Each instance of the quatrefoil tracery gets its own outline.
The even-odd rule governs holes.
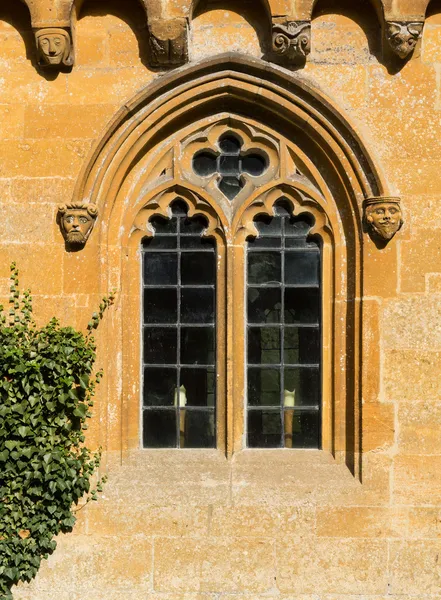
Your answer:
[[[243,145],[242,141],[233,134],[229,133],[220,137],[218,141],[219,153],[209,150],[202,150],[195,154],[192,161],[194,173],[201,177],[210,177],[217,173],[219,177],[218,183],[218,187],[223,194],[230,200],[234,199],[244,186],[244,174],[253,177],[258,177],[266,171],[269,163],[268,158],[264,153],[252,150],[245,153],[241,150]]]

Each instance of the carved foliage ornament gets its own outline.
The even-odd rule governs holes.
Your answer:
[[[309,21],[298,21],[296,22],[288,22],[284,24],[273,23],[272,32],[273,51],[281,56],[292,59],[304,59],[310,53],[311,45],[311,25]]]
[[[58,211],[58,217],[61,231],[66,242],[70,246],[80,248],[85,245],[91,233],[98,214],[98,209],[96,205],[92,203],[78,202],[59,206]]]
[[[62,66],[72,66],[74,61],[73,58],[73,49],[71,36],[68,30],[60,28],[42,28],[35,30],[35,34],[38,56],[38,63],[41,67],[48,68],[56,68]]]
[[[364,200],[364,223],[371,236],[375,241],[379,241],[385,244],[394,237],[394,236],[401,228],[403,224],[403,220],[399,197],[374,197]]]
[[[402,59],[404,59],[412,53],[418,41],[422,34],[424,23],[422,22],[387,22],[386,24],[387,28],[386,33],[389,44],[394,52]]]

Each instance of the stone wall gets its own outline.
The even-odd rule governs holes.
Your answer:
[[[109,449],[104,459],[109,478],[101,501],[79,511],[75,532],[60,538],[58,548],[32,584],[18,587],[16,600],[144,599],[149,600],[239,600],[276,597],[282,600],[421,600],[441,597],[441,374],[440,370],[441,344],[441,213],[436,207],[441,201],[441,125],[440,84],[441,62],[441,3],[430,3],[421,41],[407,61],[392,55],[381,33],[377,13],[368,2],[318,2],[313,14],[311,51],[304,66],[290,66],[294,76],[309,81],[331,98],[373,152],[373,158],[392,191],[402,199],[405,225],[385,249],[377,251],[368,237],[364,240],[366,261],[364,275],[370,294],[363,301],[363,345],[362,476],[355,476],[329,453],[317,451],[240,451],[226,458],[222,451],[119,451],[120,416],[104,411],[109,380],[102,385],[88,441]],[[65,72],[38,70],[35,63],[35,46],[28,9],[15,1],[0,6],[0,218],[0,297],[7,298],[9,262],[17,261],[23,286],[32,288],[39,323],[55,315],[64,323],[83,328],[107,286],[100,276],[100,257],[93,243],[78,253],[67,253],[56,220],[57,205],[69,202],[82,167],[109,119],[138,91],[157,79],[162,72],[150,68],[144,9],[134,1],[85,1],[75,27],[75,66]],[[260,57],[265,33],[265,10],[255,2],[214,2],[193,15],[189,44],[190,61],[232,50]],[[100,341],[99,362],[106,369],[108,351]]]

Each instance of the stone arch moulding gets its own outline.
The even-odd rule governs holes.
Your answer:
[[[231,265],[238,264],[238,241],[244,228],[244,219],[237,216],[247,208],[249,215],[269,211],[278,198],[288,199],[296,215],[306,210],[315,215],[317,226],[326,232],[326,251],[329,258],[329,288],[335,289],[328,322],[334,341],[329,351],[333,358],[340,357],[339,367],[329,373],[330,414],[326,448],[358,474],[361,463],[361,403],[363,380],[361,376],[362,297],[369,292],[363,280],[364,235],[361,211],[364,199],[389,195],[388,187],[365,145],[334,104],[304,79],[259,60],[234,54],[226,54],[171,73],[158,79],[124,105],[114,117],[89,157],[78,180],[72,202],[94,202],[100,214],[93,236],[101,257],[99,276],[103,290],[119,288],[120,309],[112,314],[107,346],[122,350],[108,355],[107,408],[107,446],[112,448],[122,434],[122,449],[131,449],[138,443],[138,419],[131,413],[139,405],[139,361],[135,358],[140,344],[127,342],[139,335],[139,292],[139,240],[148,233],[145,213],[156,207],[160,214],[167,210],[167,198],[187,196],[193,210],[203,210],[219,224],[214,228]],[[194,136],[196,128],[210,139],[210,130],[225,122],[256,144],[262,142],[275,149],[275,140],[286,147],[273,181],[263,181],[241,200],[239,194],[235,209],[225,209],[210,190],[181,175],[175,162],[185,158],[181,143],[201,139]],[[237,418],[228,428],[226,447],[229,452],[240,448]],[[235,374],[229,380],[238,403],[242,400],[243,392]],[[237,335],[237,322],[234,331],[226,331],[226,337]],[[369,373],[370,381],[380,374]],[[225,280],[233,277],[234,267]],[[252,227],[246,235],[253,235]]]

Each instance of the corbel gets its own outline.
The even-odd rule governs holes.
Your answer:
[[[292,62],[302,62],[306,60],[306,56],[310,53],[311,45],[311,20],[299,20],[293,21],[278,17],[274,17],[272,21],[272,50],[278,57],[286,59]]]
[[[74,48],[72,30],[71,25],[61,26],[39,24],[33,27],[37,51],[37,63],[40,68],[47,69],[60,69],[73,66],[74,62]]]
[[[380,248],[384,248],[387,244],[395,235],[400,230],[404,223],[401,207],[401,199],[398,197],[382,196],[366,198],[363,203],[363,219],[364,231],[369,234],[372,240]]]
[[[422,35],[424,25],[424,21],[401,21],[389,20],[385,22],[386,32],[386,38],[393,52],[402,59],[405,59],[412,54],[418,42]]]
[[[150,63],[152,67],[172,67],[184,64],[188,61],[188,22],[186,18],[176,18],[172,19],[153,19],[149,21],[148,27],[149,31]]]
[[[72,202],[58,207],[57,220],[66,245],[66,249],[71,250],[81,250],[85,245],[91,234],[98,215],[98,208],[95,204],[87,202]]]

